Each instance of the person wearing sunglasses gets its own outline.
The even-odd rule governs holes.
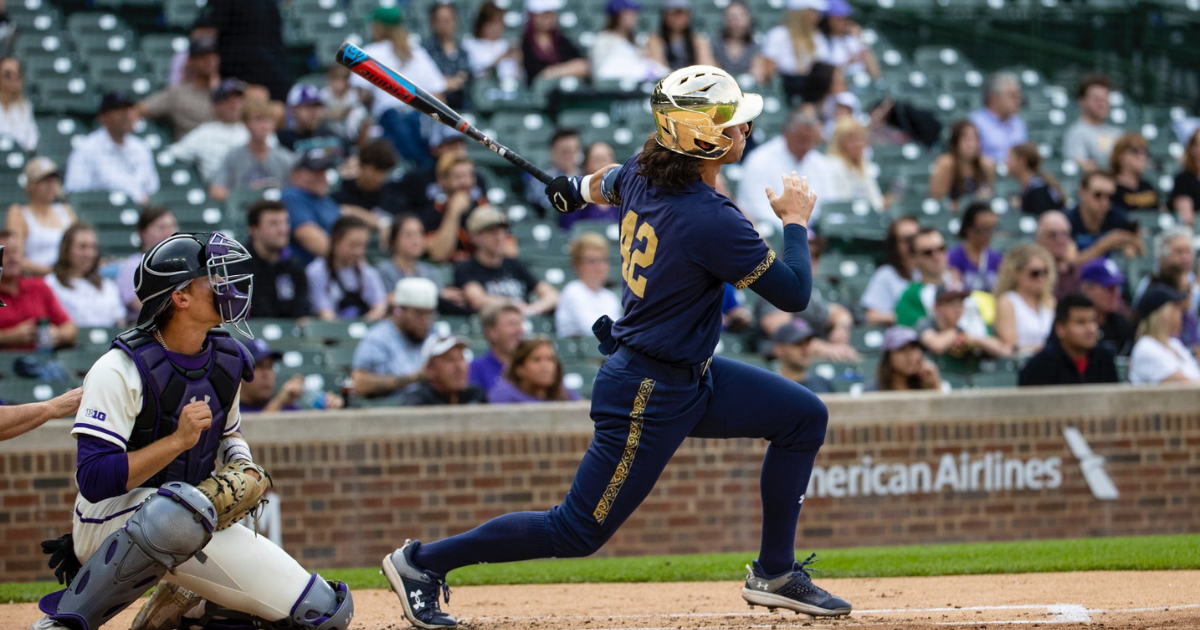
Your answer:
[[[1081,180],[1078,195],[1078,205],[1066,213],[1071,226],[1072,237],[1079,251],[1077,263],[1082,264],[1094,258],[1107,257],[1113,250],[1123,250],[1128,255],[1140,255],[1144,248],[1136,223],[1130,220],[1124,210],[1114,208],[1112,202],[1117,188],[1111,174],[1097,171],[1086,174]]]
[[[956,271],[948,265],[946,244],[943,236],[936,228],[924,227],[908,242],[920,279],[909,286],[900,297],[896,307],[896,320],[898,325],[913,328],[923,319],[934,314],[938,287],[943,286],[959,291],[966,291]],[[979,304],[975,296],[966,296],[963,302],[963,310],[956,323],[966,334],[981,337],[989,333],[981,314]]]
[[[1003,256],[1001,252],[990,247],[999,219],[988,202],[977,201],[970,204],[964,212],[957,236],[961,239],[960,243],[948,253],[948,265],[959,274],[965,289],[969,291],[990,291],[995,282]]]
[[[1053,292],[1055,281],[1055,266],[1053,256],[1039,245],[1030,244],[1013,247],[1005,255],[993,293],[996,299],[995,332],[1000,340],[1014,348],[1018,355],[1031,355],[1041,350],[1053,326],[1056,302]]]
[[[1147,139],[1137,133],[1127,133],[1120,137],[1114,146],[1110,160],[1113,175],[1116,185],[1116,193],[1113,199],[1113,207],[1128,211],[1160,211],[1160,197],[1155,187],[1143,177],[1149,163]]]
[[[1079,292],[1081,264],[1077,261],[1078,249],[1072,237],[1071,223],[1063,212],[1056,210],[1050,210],[1042,214],[1038,219],[1035,242],[1049,252],[1054,257],[1057,278],[1054,297],[1059,298]]]

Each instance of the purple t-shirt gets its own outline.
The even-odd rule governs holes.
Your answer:
[[[518,389],[515,385],[504,379],[499,379],[493,388],[488,391],[488,401],[493,404],[498,403],[505,403],[556,402],[542,399],[536,397],[528,394]],[[567,389],[567,400],[572,401],[580,400],[579,394],[573,390]]]
[[[504,365],[490,349],[488,353],[472,361],[469,367],[469,384],[476,385],[485,392],[490,391],[496,384],[504,370]]]
[[[997,250],[987,249],[981,260],[982,269],[977,267],[968,257],[962,244],[949,251],[947,258],[948,264],[953,268],[959,271],[964,287],[968,290],[991,291],[996,281],[997,273],[1003,258],[1003,254]]]

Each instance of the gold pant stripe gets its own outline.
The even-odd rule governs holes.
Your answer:
[[[609,483],[593,513],[594,517],[598,523],[602,524],[607,517],[618,494],[632,467],[642,433],[644,412],[655,384],[654,380],[646,378],[641,383],[630,414],[631,421],[629,433],[621,459]]]

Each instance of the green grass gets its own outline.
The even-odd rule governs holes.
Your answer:
[[[846,577],[888,577],[1105,570],[1163,570],[1200,569],[1200,534],[1168,536],[1122,537],[1063,540],[890,547],[864,547],[820,551],[819,578]],[[456,571],[450,577],[451,586],[474,585],[622,582],[735,581],[745,579],[744,566],[755,556],[753,552],[746,553],[534,561],[520,563],[470,566]],[[325,578],[343,580],[355,589],[388,587],[377,567],[320,571]],[[0,602],[31,602],[58,586],[54,582],[0,584]]]

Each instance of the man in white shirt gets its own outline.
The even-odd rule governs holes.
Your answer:
[[[812,222],[815,226],[821,211],[822,199],[828,199],[832,189],[832,165],[828,158],[815,148],[821,139],[821,128],[818,119],[796,108],[789,114],[781,135],[764,143],[748,155],[743,164],[737,202],[742,211],[756,223],[776,221],[776,217],[764,192],[768,186],[779,188],[782,174],[794,171],[802,177],[807,177],[810,187],[819,196],[812,215]]]
[[[211,93],[216,120],[201,124],[167,149],[167,153],[179,160],[198,164],[201,174],[210,183],[218,171],[225,156],[230,150],[241,147],[249,142],[250,134],[243,120],[244,96],[245,85],[236,79],[226,79]]]
[[[1009,71],[992,74],[984,85],[985,106],[970,115],[971,122],[975,124],[980,140],[982,153],[997,163],[1005,162],[1010,148],[1027,140],[1027,131],[1025,123],[1019,114],[1023,98],[1018,77]]]
[[[136,119],[134,101],[125,92],[111,92],[103,96],[98,114],[99,128],[85,137],[71,153],[68,160],[64,190],[68,193],[106,190],[123,192],[138,204],[144,204],[159,190],[160,182],[151,150],[146,143],[131,133]]]

